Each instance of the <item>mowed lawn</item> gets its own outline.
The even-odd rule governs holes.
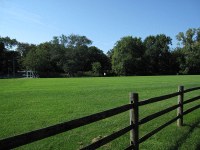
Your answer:
[[[186,89],[188,88],[200,86],[200,75],[194,76],[166,76],[126,77],[113,77],[91,78],[78,78],[26,79],[0,79],[0,139],[16,135],[37,129],[78,118],[88,115],[106,110],[129,103],[129,93],[133,91],[138,92],[140,100],[175,92],[177,91],[178,85],[184,85]],[[129,125],[129,112],[127,112],[70,131],[30,144],[17,148],[20,149],[57,149],[76,150],[91,143],[94,138],[106,136],[123,128]],[[140,145],[140,149],[156,150],[154,149],[169,150],[174,150],[178,149],[185,150],[189,149],[192,150],[199,149],[200,145],[200,108],[189,114],[184,117],[184,127],[177,127],[175,122],[164,129]],[[141,118],[170,106],[177,104],[177,97],[171,99],[140,107],[139,114]],[[139,127],[140,128],[140,137],[161,125],[171,118],[176,117],[176,110]],[[129,133],[100,148],[101,149],[107,149],[120,150],[129,146]],[[200,95],[200,90],[186,94],[185,99]],[[200,103],[200,100],[184,106],[184,110]]]

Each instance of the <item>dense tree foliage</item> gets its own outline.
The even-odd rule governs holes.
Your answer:
[[[146,70],[148,74],[171,74],[171,55],[170,51],[169,46],[171,43],[171,38],[163,34],[154,36],[149,36],[144,40],[145,50],[145,57]]]
[[[96,62],[92,63],[92,70],[94,74],[99,75],[101,72],[102,67],[100,62]]]
[[[17,45],[18,43],[16,39],[11,39],[8,37],[0,37],[0,76],[2,76],[6,74],[8,76],[15,76],[15,75],[18,69],[19,71],[20,66],[18,62],[19,62],[20,56],[18,52],[13,50]]]
[[[59,36],[54,36],[51,41],[37,45],[19,42],[15,39],[12,39],[8,37],[0,37],[0,77],[5,76],[16,76],[18,70],[31,70],[36,72],[41,77],[77,76],[100,76],[105,73],[108,75],[149,75],[172,74],[200,74],[200,28],[196,29],[189,29],[185,32],[187,33],[179,32],[176,39],[180,42],[178,47],[177,47],[172,50],[170,47],[172,40],[170,37],[163,34],[147,36],[142,42],[141,38],[129,36],[122,37],[119,41],[117,41],[113,48],[107,52],[107,56],[103,51],[92,45],[91,47],[92,41],[85,36],[76,35],[72,34],[68,36],[63,35]]]
[[[113,50],[112,61],[112,68],[115,73],[119,75],[129,75],[138,74],[142,69],[142,59],[144,52],[144,46],[141,39],[139,38],[134,38],[130,36],[123,37],[123,38],[117,42]]]
[[[109,61],[106,55],[102,51],[97,48],[93,46],[89,47],[91,43],[91,41],[84,36],[74,35],[64,36],[66,35],[62,35],[58,37],[54,37],[52,38],[54,39],[49,42],[44,43],[40,44],[34,48],[33,47],[32,45],[29,45],[25,59],[22,60],[23,64],[24,67],[29,70],[37,71],[37,72],[41,77],[50,76],[58,76],[58,74],[64,74],[68,76],[84,75],[84,72],[92,71],[92,65],[95,61],[100,63],[102,67],[100,71],[100,75],[104,70],[111,68],[107,68],[110,66]]]
[[[200,72],[200,28],[196,29],[189,29],[185,32],[187,33],[180,32],[177,36],[177,40],[180,41],[180,47],[176,49],[177,53],[180,53],[178,59],[179,57],[180,71],[181,73],[188,74],[199,74]]]

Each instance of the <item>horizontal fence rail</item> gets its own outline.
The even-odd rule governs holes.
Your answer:
[[[182,126],[183,122],[183,116],[190,113],[196,109],[200,108],[200,104],[197,105],[184,111],[183,110],[183,105],[196,101],[200,99],[200,95],[187,100],[183,101],[184,93],[195,91],[200,89],[200,87],[196,87],[184,90],[184,86],[180,86],[177,92],[169,94],[151,98],[139,102],[138,93],[130,93],[130,104],[128,104],[98,113],[77,119],[62,123],[51,126],[33,131],[19,135],[18,135],[0,140],[0,149],[11,149],[40,140],[57,134],[64,132],[90,124],[101,120],[130,110],[130,125],[95,142],[81,149],[82,150],[92,150],[100,147],[112,141],[129,132],[130,132],[130,146],[127,147],[126,150],[139,150],[139,144],[142,143],[155,134],[160,131],[164,128],[176,121],[178,126]],[[175,97],[178,96],[178,104],[167,108],[160,111],[147,116],[139,120],[139,106],[142,106],[156,102],[162,101],[171,98]],[[172,111],[177,109],[177,116],[170,120],[166,122],[162,125],[140,138],[139,137],[139,126]]]
[[[161,96],[152,98],[145,100],[139,102],[139,106],[140,106],[152,103],[157,102],[171,98],[176,96],[180,95],[180,92],[177,92],[173,93]]]
[[[200,99],[200,96],[196,96],[196,97],[189,99],[183,102],[183,104],[186,104]]]
[[[156,129],[151,132],[147,134],[139,140],[140,143],[144,142],[146,140],[161,130],[169,125],[174,122],[179,118],[181,117],[179,116],[176,117],[172,119],[166,123],[162,125]]]
[[[193,107],[189,109],[184,112],[183,111],[183,115],[185,115],[199,108],[200,108],[200,104],[198,105]]]
[[[200,87],[195,87],[193,88],[192,88],[184,90],[184,94],[185,93],[193,91],[198,90],[200,89]]]
[[[139,125],[140,123],[140,125],[150,121],[158,117],[160,117],[160,116],[165,114],[173,110],[174,110],[179,107],[179,105],[176,105],[172,106],[168,108],[153,114],[146,117],[140,120]]]

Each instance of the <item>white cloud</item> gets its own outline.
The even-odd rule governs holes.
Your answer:
[[[39,25],[44,25],[44,23],[42,21],[42,17],[39,15],[35,13],[33,13],[24,9],[20,9],[19,7],[15,7],[15,8],[12,7],[8,9],[6,8],[2,8],[1,10],[5,16],[16,20],[18,21],[22,21],[28,23],[33,23]]]
[[[53,25],[54,24],[47,23],[49,22],[45,20],[45,16],[43,16],[37,12],[34,12],[34,10],[29,10],[29,9],[15,3],[12,3],[12,1],[4,1],[0,7],[0,20],[2,23],[0,24],[8,24],[11,22],[13,23],[11,24],[16,24],[16,23],[20,25],[20,24],[27,25],[35,26],[35,27],[43,29],[41,30],[46,30],[60,32],[60,29]]]

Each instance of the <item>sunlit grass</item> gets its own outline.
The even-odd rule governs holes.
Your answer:
[[[200,86],[200,76],[149,76],[145,77],[129,77],[83,78],[42,79],[0,79],[0,139],[37,129],[78,118],[129,103],[129,93],[133,91],[138,92],[140,100],[169,93],[176,92],[179,85],[183,85],[187,88],[198,86]],[[91,143],[92,139],[101,136],[103,137],[129,125],[129,112],[126,112],[119,115],[64,133],[27,145],[18,148],[21,149],[77,149]],[[196,149],[200,144],[199,134],[200,132],[200,110],[197,110],[184,117],[185,126],[180,128],[174,123],[161,131],[142,144],[140,145],[141,149],[189,149],[187,148]],[[168,100],[141,107],[140,110],[140,118],[144,117],[151,113],[161,110],[177,103],[177,98],[173,98]],[[160,118],[150,122],[140,127],[140,137],[151,131],[171,118],[176,117],[176,111],[174,111]],[[102,147],[101,149],[125,149],[129,144],[129,133],[120,138]],[[199,90],[185,96],[185,99],[199,95]],[[200,103],[198,101],[184,107],[185,110],[190,107]]]

